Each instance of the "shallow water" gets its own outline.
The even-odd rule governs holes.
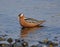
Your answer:
[[[9,35],[5,37],[7,38],[12,37],[13,39],[20,38],[27,40],[30,44],[37,44],[38,42],[37,41],[43,40],[47,38],[50,40],[54,41],[54,37],[57,37],[59,43],[60,39],[60,0],[0,0],[0,35],[8,34],[6,35]],[[22,29],[22,28],[19,23],[18,18],[18,14],[20,13],[25,13],[23,14],[27,17],[31,17],[39,20],[45,20],[47,21],[43,24],[41,24],[45,26],[43,27],[37,28],[37,27],[29,29]]]

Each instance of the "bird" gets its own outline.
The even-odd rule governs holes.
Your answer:
[[[26,18],[23,13],[20,13],[18,16],[20,25],[25,28],[25,27],[28,28],[39,26],[41,26],[41,24],[42,24],[46,21],[44,20],[37,20],[33,18]]]

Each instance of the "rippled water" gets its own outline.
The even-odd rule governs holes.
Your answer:
[[[12,37],[14,39],[18,38],[22,38],[26,40],[31,44],[36,44],[37,42],[37,41],[46,39],[47,38],[53,41],[54,41],[54,37],[59,37],[57,38],[59,43],[60,39],[60,0],[0,0],[0,35],[8,34],[6,35],[8,35],[7,38],[10,37]],[[23,13],[25,13],[23,14],[27,17],[31,17],[39,20],[46,20],[46,21],[43,25],[45,26],[43,27],[38,28],[38,27],[27,29],[28,28],[22,29],[21,26],[19,24],[18,18],[18,14],[22,12]]]

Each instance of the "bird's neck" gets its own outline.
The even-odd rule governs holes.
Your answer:
[[[20,24],[22,25],[26,23],[25,19],[24,18],[20,18]]]

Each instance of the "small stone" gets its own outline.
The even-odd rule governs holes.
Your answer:
[[[38,47],[36,45],[32,45],[31,47]]]

